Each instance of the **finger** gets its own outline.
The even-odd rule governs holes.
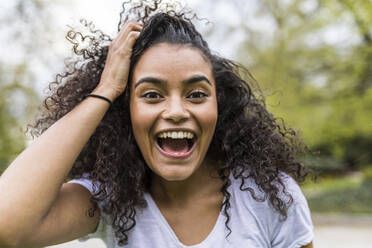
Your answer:
[[[134,31],[141,31],[143,25],[140,23],[133,21],[127,21],[124,25],[117,38],[118,42],[121,43],[125,40],[129,33],[129,32]]]
[[[121,53],[124,54],[131,55],[132,49],[133,46],[138,37],[139,37],[140,33],[139,31],[131,31],[128,35],[126,39],[119,48],[120,51],[121,49]]]
[[[127,21],[120,32],[120,34],[122,34],[128,32],[128,30],[131,30],[137,28],[142,29],[142,25],[143,26],[141,23],[133,21]]]
[[[114,44],[112,45],[116,47],[116,48],[121,46],[126,40],[128,36],[130,33],[131,32],[138,32],[142,31],[142,28],[140,27],[132,27],[132,29],[128,29],[124,31],[126,32],[121,33],[113,42]]]
[[[127,27],[129,25],[133,24],[137,24],[142,26],[143,24],[139,22],[132,20],[128,20],[121,26],[120,30],[126,29],[124,28]]]
[[[132,29],[127,28],[126,30],[122,30],[122,32],[120,32],[118,36],[114,39],[110,45],[110,49],[114,50],[119,49],[120,49],[121,46],[125,41],[130,32],[134,31],[138,32],[142,31],[142,28],[137,26],[133,26]]]

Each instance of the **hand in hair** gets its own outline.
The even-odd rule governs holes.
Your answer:
[[[109,47],[109,51],[107,57],[104,69],[99,83],[97,87],[93,92],[94,93],[102,95],[108,98],[113,101],[117,97],[123,93],[126,87],[127,83],[130,64],[130,59],[132,52],[132,48],[142,29],[142,24],[134,21],[127,21],[121,30],[118,35],[112,42]]]

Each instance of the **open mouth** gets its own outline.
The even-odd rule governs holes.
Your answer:
[[[182,135],[182,132],[169,132],[167,133],[161,133],[156,139],[156,143],[158,148],[163,155],[174,158],[183,158],[189,156],[192,152],[194,148],[196,141],[196,136],[192,134],[185,132]]]

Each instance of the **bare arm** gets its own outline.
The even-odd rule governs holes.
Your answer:
[[[93,132],[107,110],[109,105],[108,103],[91,98],[88,98],[60,120],[53,125],[29,147],[18,156],[3,174],[0,179],[0,199],[7,199],[0,202],[0,228],[1,238],[8,238],[17,243],[20,238],[28,234],[38,225],[48,212],[56,198],[63,182],[79,153]]]
[[[48,242],[40,242],[46,245],[66,241],[92,231],[98,223],[97,219],[93,221],[87,220],[83,213],[90,207],[89,192],[77,185],[61,187],[63,182],[77,157],[100,122],[108,109],[109,105],[105,100],[89,97],[53,125],[38,138],[14,160],[0,178],[0,247],[23,244],[23,248],[28,246],[26,241],[33,237],[32,244],[43,240]],[[99,84],[93,93],[105,96],[113,100],[124,91],[127,83],[131,50],[141,28],[135,22],[128,22],[115,40],[111,44],[103,73]],[[58,238],[52,235],[58,230],[62,231]],[[76,214],[72,214],[65,209],[76,209]],[[68,204],[69,199],[74,199]],[[60,230],[63,225],[65,229]]]
[[[89,200],[91,196],[90,192],[85,188],[78,184],[63,184],[58,194],[56,201],[51,208],[43,221],[38,225],[27,235],[22,238],[15,247],[24,248],[36,248],[63,243],[86,235],[95,231],[98,225],[100,217],[99,209],[95,211],[93,216],[88,216],[88,212],[93,206]]]

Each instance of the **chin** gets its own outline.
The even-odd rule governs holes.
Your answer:
[[[183,181],[189,178],[193,173],[193,171],[187,170],[186,170],[183,168],[179,168],[175,169],[169,169],[165,171],[164,170],[156,173],[158,176],[167,181]]]

